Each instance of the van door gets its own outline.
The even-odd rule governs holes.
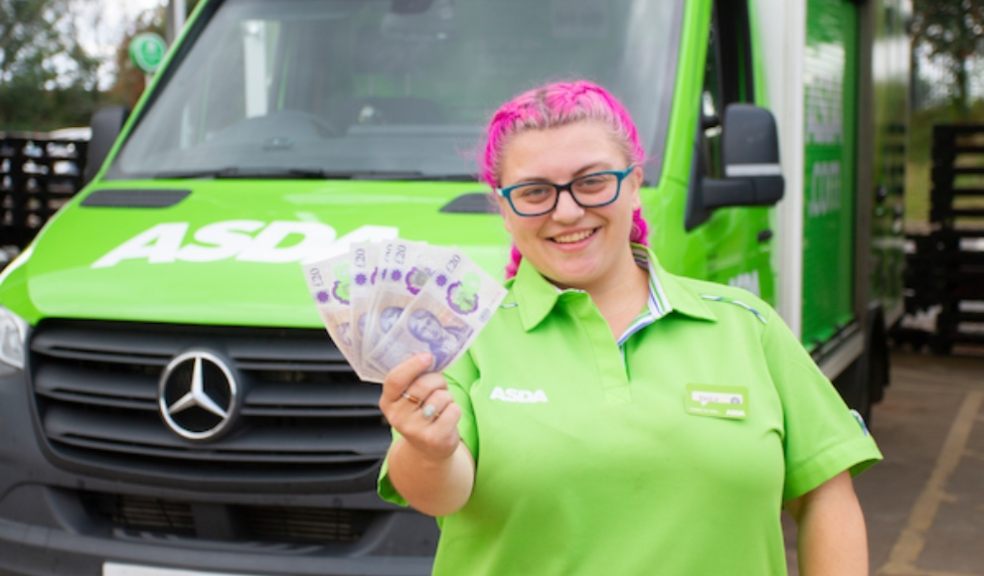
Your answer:
[[[725,176],[722,149],[723,120],[726,107],[734,102],[756,103],[756,97],[748,7],[744,2],[717,1],[714,6],[704,74],[704,84],[699,105],[701,109],[693,171],[690,181],[691,189],[702,177],[721,178]],[[685,224],[695,237],[707,247],[706,277],[712,281],[743,287],[775,305],[775,275],[771,264],[772,238],[768,207],[735,207],[714,211],[706,221],[694,221],[689,218]]]

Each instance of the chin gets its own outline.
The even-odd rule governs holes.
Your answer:
[[[596,267],[592,266],[588,267],[581,267],[560,266],[556,267],[550,267],[547,276],[556,283],[573,288],[583,288],[594,283],[600,275]]]

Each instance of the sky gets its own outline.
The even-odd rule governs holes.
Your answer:
[[[99,83],[101,89],[107,89],[112,82],[114,71],[113,55],[126,30],[128,24],[132,25],[138,15],[143,11],[167,4],[167,0],[90,0],[81,2],[79,29],[79,41],[90,53],[104,58],[105,64],[100,68]]]

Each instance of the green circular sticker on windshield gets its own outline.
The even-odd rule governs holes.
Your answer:
[[[133,63],[144,72],[149,74],[155,72],[159,67],[163,59],[167,46],[163,38],[159,35],[155,33],[142,33],[135,36],[131,41],[129,47],[129,54]]]

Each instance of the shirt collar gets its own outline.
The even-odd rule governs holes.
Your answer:
[[[692,318],[713,321],[717,319],[700,297],[682,282],[680,278],[663,270],[653,252],[642,244],[632,244],[633,255],[637,262],[644,260],[648,268],[650,281],[649,285],[650,293],[648,305],[651,314],[658,319],[675,312]],[[525,257],[520,263],[517,273],[511,284],[511,289],[516,302],[524,329],[529,331],[536,327],[551,311],[564,291],[560,289],[543,277]]]

